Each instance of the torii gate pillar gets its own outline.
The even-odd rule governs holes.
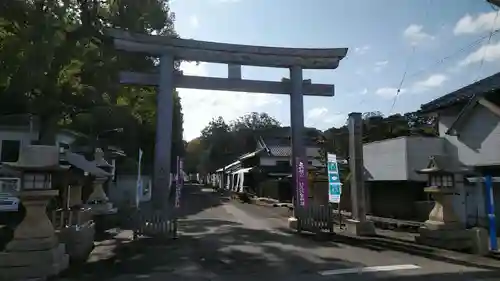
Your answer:
[[[166,204],[170,198],[170,190],[165,188],[157,188],[164,186],[170,182],[171,164],[172,131],[173,109],[174,74],[174,59],[172,55],[165,54],[160,57],[160,68],[159,87],[157,96],[156,131],[154,161],[153,186],[157,199],[153,201],[155,209],[162,209]]]

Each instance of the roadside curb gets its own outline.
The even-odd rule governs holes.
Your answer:
[[[271,200],[270,200],[266,198],[251,198],[250,201],[253,204],[261,206],[270,207],[292,208],[293,208],[291,203],[284,203]]]

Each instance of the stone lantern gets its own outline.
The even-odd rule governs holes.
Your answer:
[[[104,158],[104,154],[101,148],[97,148],[95,152],[95,158],[94,162],[95,166],[106,172],[105,174],[96,175],[94,179],[93,186],[93,192],[88,197],[87,204],[92,205],[93,213],[98,215],[101,214],[114,214],[117,210],[113,206],[106,194],[103,187],[104,183],[113,175],[109,172],[113,167]]]
[[[455,250],[471,250],[475,252],[484,252],[484,235],[480,229],[465,230],[465,222],[459,219],[454,208],[454,202],[457,195],[464,191],[464,179],[466,175],[473,172],[466,167],[461,165],[450,157],[443,155],[435,155],[430,157],[427,167],[416,172],[428,175],[428,186],[423,190],[431,195],[435,205],[429,214],[428,220],[424,221],[424,226],[419,229],[419,237],[416,238],[417,242],[433,246]]]
[[[82,187],[86,178],[90,176],[106,176],[110,174],[96,167],[95,163],[89,161],[82,155],[67,151],[64,154],[63,161],[72,167],[67,174],[67,185],[65,189],[65,208],[61,214],[64,217],[69,220],[69,224],[63,226],[60,230],[60,238],[66,245],[67,251],[72,261],[85,261],[92,250],[96,226],[92,217],[92,209],[88,206],[83,205],[82,200]]]
[[[20,199],[26,210],[26,214],[22,221],[15,229],[12,240],[6,246],[5,251],[0,252],[0,279],[13,280],[32,278],[43,278],[57,274],[68,267],[68,256],[65,252],[65,245],[58,242],[53,226],[46,213],[46,208],[50,200],[58,195],[58,190],[52,189],[52,179],[55,174],[67,171],[68,167],[59,165],[59,151],[57,147],[53,146],[30,145],[22,148],[18,162],[3,162],[4,167],[20,172],[21,182],[21,190],[19,194]]]
[[[104,158],[104,154],[101,148],[97,148],[95,152],[94,163],[96,167],[104,171],[106,174],[95,175],[93,185],[93,192],[89,196],[87,203],[91,208],[94,220],[96,224],[96,233],[102,233],[112,225],[113,217],[117,212],[117,210],[110,201],[105,192],[103,186],[112,176],[111,171],[113,167]]]

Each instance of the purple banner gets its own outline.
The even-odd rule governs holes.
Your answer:
[[[176,183],[175,202],[175,208],[179,208],[180,206],[181,191],[182,191],[184,177],[183,179],[183,159],[179,157],[177,157],[177,178]]]
[[[296,170],[297,174],[296,179],[296,192],[299,206],[303,207],[307,206],[308,194],[308,181],[307,168],[305,165],[303,160],[298,157],[296,159]]]

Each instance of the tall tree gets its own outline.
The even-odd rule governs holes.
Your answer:
[[[89,128],[88,133],[95,133],[100,129],[108,129],[120,126],[125,128],[124,134],[129,137],[115,139],[133,155],[139,146],[145,148],[145,157],[151,159],[154,142],[155,126],[155,88],[120,87],[117,83],[119,70],[154,71],[156,66],[153,59],[144,55],[136,54],[119,55],[112,43],[105,35],[105,28],[121,28],[140,33],[170,36],[177,36],[174,30],[174,15],[170,12],[168,0],[39,0],[35,1],[21,0],[0,2],[0,76],[0,100],[9,102],[2,102],[0,106],[0,114],[21,113],[30,112],[41,117],[42,124],[41,133],[42,143],[54,144],[55,131],[58,124],[79,128]],[[176,96],[174,107],[174,125],[173,156],[182,153],[182,115],[179,100]],[[90,115],[96,110],[100,112],[96,117],[88,119],[86,127],[81,124],[85,114]],[[102,110],[107,112],[108,118],[102,118]]]
[[[251,112],[242,116],[231,122],[231,130],[234,131],[249,129],[251,130],[262,129],[273,128],[281,126],[280,122],[276,119],[270,116],[266,113]]]
[[[366,143],[404,136],[438,136],[435,124],[435,119],[431,117],[422,116],[416,112],[408,113],[404,115],[396,114],[386,117],[379,112],[368,112],[362,114],[363,118],[363,142]],[[330,128],[323,133],[323,137],[320,141],[325,152],[331,152],[336,154],[340,157],[344,158],[348,157],[349,147],[349,133],[347,125],[337,128]]]

